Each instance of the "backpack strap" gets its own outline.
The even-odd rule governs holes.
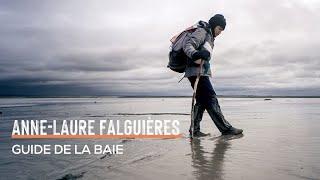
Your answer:
[[[190,31],[188,32],[193,31],[198,28],[200,28],[195,25],[192,26],[191,26],[187,28],[183,31],[177,34],[170,39],[171,44],[172,43],[175,43],[180,36],[185,32]]]

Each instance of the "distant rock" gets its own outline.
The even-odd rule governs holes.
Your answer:
[[[267,99],[263,99],[266,101],[273,100],[269,98],[265,98]]]
[[[58,180],[75,180],[79,178],[82,178],[83,176],[86,172],[82,172],[79,174],[74,175],[72,174],[67,174],[61,178],[57,179]]]

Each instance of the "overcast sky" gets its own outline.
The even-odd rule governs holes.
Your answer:
[[[213,73],[212,82],[218,95],[320,95],[320,2],[315,0],[268,0],[262,1],[250,0],[228,1],[163,0],[159,1],[145,0],[134,1],[130,0],[110,1],[105,0],[77,1],[64,0],[58,1],[30,0],[26,1],[0,0],[0,95],[191,95],[192,91],[188,80],[184,79],[181,83],[177,83],[183,74],[175,73],[166,68],[168,60],[167,56],[170,44],[169,39],[178,32],[200,20],[207,20],[216,13],[224,14],[227,20],[226,30],[215,40],[214,56],[211,60],[211,66]]]

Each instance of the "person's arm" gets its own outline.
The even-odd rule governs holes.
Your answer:
[[[202,28],[197,28],[194,32],[187,36],[183,46],[183,49],[186,55],[194,61],[195,63],[200,64],[202,58],[204,60],[209,60],[210,56],[210,52],[206,50],[198,50],[201,44],[203,44],[206,39],[206,30]]]

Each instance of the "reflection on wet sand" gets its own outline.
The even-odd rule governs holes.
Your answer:
[[[243,136],[244,135],[240,135],[236,136],[221,136],[210,139],[209,143],[210,142],[216,142],[214,147],[212,151],[209,152],[203,147],[207,145],[200,142],[203,140],[200,138],[195,138],[192,140],[190,142],[192,154],[192,165],[195,170],[194,171],[195,178],[199,180],[208,180],[206,179],[222,180],[223,178],[223,167],[224,157],[227,150],[231,148],[231,146],[232,142],[230,140],[242,138]]]

